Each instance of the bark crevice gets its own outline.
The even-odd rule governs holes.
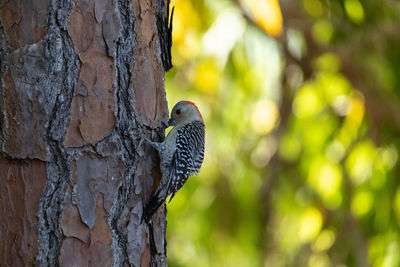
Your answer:
[[[4,104],[3,95],[4,89],[3,80],[4,76],[7,71],[8,60],[9,50],[6,37],[2,23],[0,22],[0,75],[0,127],[0,151],[2,152],[4,151],[3,146],[3,130],[6,126],[6,123],[4,111]]]
[[[122,266],[128,258],[128,247],[127,249],[128,238],[126,228],[128,223],[130,210],[126,205],[132,190],[135,157],[134,150],[135,146],[134,143],[133,130],[136,126],[135,118],[134,99],[134,93],[131,87],[131,80],[132,74],[130,68],[133,58],[133,49],[135,45],[134,19],[131,2],[127,0],[118,0],[116,3],[121,25],[119,35],[115,47],[114,63],[116,70],[116,79],[113,86],[115,97],[117,103],[115,108],[116,124],[113,135],[119,139],[121,152],[123,156],[124,164],[126,168],[124,173],[122,182],[119,187],[112,207],[109,214],[108,223],[110,227],[112,236],[113,266]]]
[[[38,214],[39,220],[38,230],[39,240],[39,251],[37,259],[42,266],[58,266],[60,250],[63,236],[60,226],[60,221],[62,210],[61,204],[64,200],[68,186],[71,182],[70,158],[64,144],[64,139],[68,121],[70,108],[75,85],[77,81],[80,62],[71,38],[66,30],[67,19],[72,9],[72,1],[61,1],[51,0],[49,6],[48,21],[46,39],[46,58],[48,62],[48,79],[46,89],[48,98],[52,98],[55,104],[52,108],[47,130],[46,139],[50,153],[47,165],[47,182],[43,193],[40,202]]]
[[[171,52],[172,44],[172,34],[173,22],[174,8],[172,8],[171,16],[169,15],[170,7],[170,0],[167,0],[165,9],[164,4],[165,6],[164,0],[158,0],[156,8],[156,22],[161,52],[161,57],[163,65],[164,71],[167,72],[173,67],[172,62],[172,56]]]

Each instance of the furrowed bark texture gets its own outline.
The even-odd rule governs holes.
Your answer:
[[[165,209],[156,214],[151,225],[141,222],[142,211],[160,178],[158,157],[153,149],[144,147],[138,148],[136,134],[138,127],[152,134],[153,139],[160,141],[163,137],[168,115],[164,86],[164,61],[170,59],[165,42],[169,27],[157,27],[157,21],[168,21],[168,0],[37,0],[33,1],[11,0],[0,0],[0,231],[0,266],[130,266],[166,266]]]

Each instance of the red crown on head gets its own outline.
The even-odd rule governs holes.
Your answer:
[[[191,101],[185,101],[187,100],[183,101],[188,104],[189,104],[193,105],[196,109],[202,121],[204,122],[203,118],[198,108],[195,103]]]

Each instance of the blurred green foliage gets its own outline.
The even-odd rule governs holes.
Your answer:
[[[400,195],[398,157],[400,144],[400,2],[395,0],[281,0],[174,0],[175,10],[173,40],[173,62],[175,66],[166,76],[167,95],[170,106],[182,99],[195,101],[202,112],[207,128],[205,161],[198,178],[191,178],[168,207],[168,259],[171,266],[400,266]]]

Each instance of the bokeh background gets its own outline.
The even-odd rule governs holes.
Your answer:
[[[198,103],[207,127],[205,162],[198,177],[190,179],[168,207],[168,262],[172,266],[400,266],[400,172],[398,162],[400,143],[400,0],[176,0],[171,2],[175,9],[172,52],[174,68],[166,75],[166,87],[170,108],[179,100],[186,99]]]

